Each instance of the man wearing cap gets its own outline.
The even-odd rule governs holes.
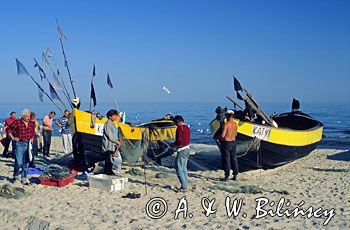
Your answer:
[[[238,170],[238,163],[236,153],[236,144],[235,142],[237,134],[237,125],[234,121],[234,111],[229,109],[226,113],[227,122],[225,123],[221,136],[221,152],[222,166],[225,173],[225,177],[221,180],[226,181],[229,179],[230,171],[232,168],[233,172],[233,176],[232,180],[237,180]]]

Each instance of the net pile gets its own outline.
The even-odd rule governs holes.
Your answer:
[[[0,197],[2,197],[8,199],[21,199],[26,197],[29,195],[25,190],[24,188],[17,187],[13,187],[10,183],[6,183],[2,185],[0,191]]]

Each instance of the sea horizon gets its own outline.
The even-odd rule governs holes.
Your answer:
[[[223,100],[222,102],[200,102],[202,103],[188,102],[184,103],[176,102],[167,103],[161,102],[153,103],[155,102],[141,103],[134,102],[126,103],[120,103],[119,107],[121,111],[126,113],[126,120],[134,125],[136,125],[163,117],[167,114],[179,114],[183,116],[186,122],[190,125],[192,134],[192,143],[207,144],[214,145],[215,143],[212,139],[212,135],[209,128],[209,123],[216,117],[215,110],[217,106],[232,108],[234,107],[231,102]],[[301,102],[301,110],[310,115],[324,124],[323,138],[318,148],[350,149],[350,119],[348,115],[350,112],[350,106],[344,106],[347,104],[311,103],[305,103]],[[42,123],[42,118],[52,110],[56,111],[55,119],[62,117],[61,113],[56,109],[52,103],[37,103],[0,103],[0,123],[4,123],[4,120],[8,117],[10,112],[15,110],[18,115],[26,107],[36,113],[38,121]],[[258,103],[269,116],[272,112],[280,113],[291,111],[291,103],[285,103],[276,102],[272,103]],[[94,110],[105,116],[108,110],[117,106],[112,102],[99,102]],[[85,111],[89,110],[89,105],[83,104],[80,109]],[[54,125],[54,136],[59,136],[58,127]]]

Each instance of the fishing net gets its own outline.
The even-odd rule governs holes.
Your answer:
[[[41,176],[46,177],[51,177],[59,179],[61,179],[71,175],[72,173],[69,168],[55,164],[51,164],[45,168],[44,174]]]
[[[219,190],[231,193],[237,193],[254,194],[258,194],[263,192],[263,188],[262,190],[260,187],[252,185],[243,185],[241,186],[235,182],[233,183],[212,183],[214,184],[210,186],[207,188],[214,190]]]
[[[140,140],[135,140],[127,139],[123,133],[121,129],[119,133],[120,145],[120,152],[122,156],[123,161],[130,163],[134,163],[141,162],[143,154],[147,152],[149,140],[148,142],[148,134],[146,130],[145,129],[142,133],[142,139]]]
[[[47,166],[49,164],[49,160],[46,158],[42,156],[35,156],[35,164],[38,166]]]
[[[12,186],[10,183],[6,183],[2,185],[0,191],[0,197],[8,199],[21,199],[26,197],[29,195],[25,190],[24,188],[16,187]]]
[[[139,169],[133,167],[133,169],[132,167],[129,171],[129,174],[135,176],[140,176],[144,175],[144,172]]]

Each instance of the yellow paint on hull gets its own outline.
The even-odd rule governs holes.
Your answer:
[[[150,140],[155,141],[162,140],[175,139],[176,131],[176,126],[174,125],[170,127],[161,128],[157,128],[154,132],[150,132],[150,130],[145,127],[133,126],[119,122],[119,119],[113,123],[122,131],[124,138],[131,140],[142,140],[142,134],[146,131],[149,136]],[[70,126],[72,130],[72,133],[79,132],[88,134],[101,136],[103,131],[103,126],[107,119],[106,117],[101,119],[95,118],[95,126],[91,128],[91,113],[85,112],[77,109],[73,109],[72,115],[70,121]],[[163,123],[165,122],[161,120],[159,121],[155,121],[147,124],[152,124]]]
[[[264,140],[271,143],[288,146],[304,146],[313,144],[319,142],[322,138],[323,127],[321,126],[314,129],[308,130],[295,130],[284,128],[276,128],[268,126],[260,125],[249,122],[245,122],[235,119],[234,120],[238,126],[238,133],[242,134],[249,137],[254,137],[253,129],[256,128],[269,131],[269,135],[266,135]],[[218,130],[220,126],[220,122],[216,119],[211,122],[210,126],[213,134]]]

